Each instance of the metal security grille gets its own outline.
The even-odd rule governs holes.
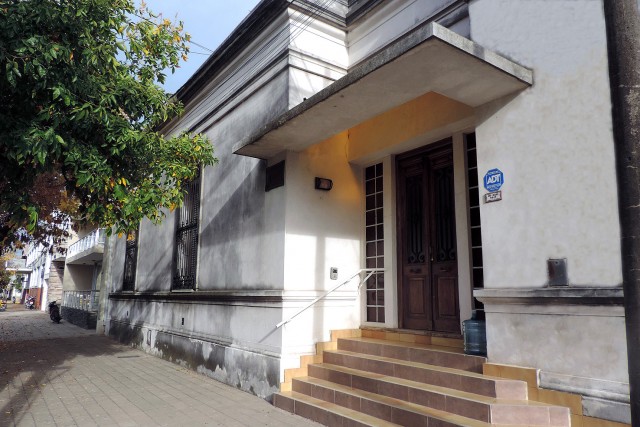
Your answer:
[[[194,180],[186,184],[186,194],[182,205],[178,211],[177,216],[176,243],[175,247],[174,268],[174,272],[172,286],[173,290],[195,289],[196,283],[197,256],[198,242],[198,234],[200,199],[200,173]]]
[[[127,237],[125,255],[125,260],[123,284],[123,291],[135,291],[135,285],[137,262],[138,240],[138,230],[133,231]]]
[[[366,241],[365,257],[366,261],[366,268],[384,268],[383,195],[383,167],[381,163],[365,168],[365,183],[366,205],[365,219],[366,229],[365,235]],[[368,322],[385,322],[384,301],[384,272],[372,274],[366,283],[366,306]]]
[[[450,165],[434,170],[434,176],[435,228],[435,246],[433,255],[436,261],[455,261],[457,257],[456,250],[454,201],[453,196],[454,192],[453,187],[453,166]]]

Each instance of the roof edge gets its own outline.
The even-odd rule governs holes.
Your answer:
[[[269,133],[279,128],[289,121],[299,116],[311,108],[358,81],[370,73],[393,61],[422,43],[435,38],[485,62],[494,67],[509,74],[528,85],[533,84],[533,71],[509,60],[450,30],[434,22],[432,22],[399,39],[367,60],[357,65],[344,76],[286,112],[273,121],[263,126],[251,135],[243,139],[233,146],[233,154],[241,154],[242,149],[252,144]]]

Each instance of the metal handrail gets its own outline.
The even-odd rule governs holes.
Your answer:
[[[293,320],[296,317],[312,306],[316,303],[324,298],[339,288],[345,285],[350,282],[357,276],[364,272],[368,273],[365,278],[360,281],[358,286],[358,290],[372,275],[378,272],[383,272],[385,269],[377,268],[364,268],[366,269],[361,269],[344,281],[315,299],[286,320],[281,321],[276,325],[276,329],[277,329]]]

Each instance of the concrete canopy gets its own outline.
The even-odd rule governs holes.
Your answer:
[[[533,72],[435,23],[431,23],[398,40],[375,55],[352,69],[349,73],[263,127],[234,146],[234,153],[247,156],[267,159],[284,150],[298,151],[315,144],[428,92],[436,92],[473,108],[526,88],[533,83]]]

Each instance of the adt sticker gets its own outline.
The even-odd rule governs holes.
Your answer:
[[[487,191],[494,192],[500,190],[504,182],[504,178],[503,174],[499,169],[495,168],[490,170],[485,174],[484,179],[484,186]]]

